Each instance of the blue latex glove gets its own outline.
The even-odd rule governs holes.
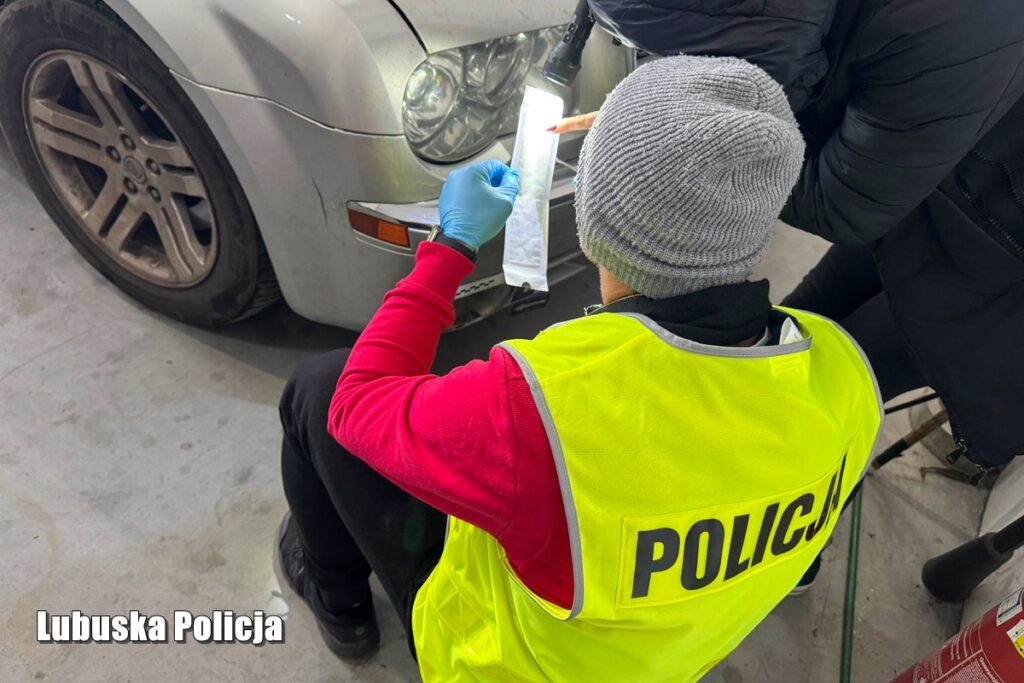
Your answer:
[[[450,172],[439,199],[440,227],[443,234],[460,241],[477,250],[484,244],[499,234],[511,212],[520,186],[519,174],[505,164],[495,160],[489,160]]]

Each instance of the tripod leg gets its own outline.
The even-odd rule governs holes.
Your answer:
[[[948,419],[948,412],[944,409],[938,412],[879,454],[872,463],[872,468],[877,470],[892,460],[902,456],[906,450],[929,434],[943,425]]]
[[[1015,551],[1024,545],[1024,515],[997,532],[985,534],[926,562],[922,571],[922,582],[933,596],[947,602],[962,602],[984,580],[1012,558]]]

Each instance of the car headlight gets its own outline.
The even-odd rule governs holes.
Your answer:
[[[407,81],[403,101],[403,118],[405,134],[416,153],[429,160],[439,162],[456,162],[480,152],[500,136],[514,131],[528,73],[535,67],[539,70],[551,49],[561,37],[562,28],[557,27],[526,33],[520,33],[489,41],[432,54],[414,70]]]

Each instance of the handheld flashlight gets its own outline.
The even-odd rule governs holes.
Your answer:
[[[568,86],[572,84],[576,77],[581,65],[582,53],[593,28],[594,20],[587,0],[579,0],[573,15],[557,45],[552,49],[543,68],[543,75],[549,80],[561,86]]]

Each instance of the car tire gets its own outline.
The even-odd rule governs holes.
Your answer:
[[[14,0],[0,10],[0,126],[34,193],[65,236],[94,267],[129,296],[159,312],[188,323],[206,325],[226,324],[251,316],[280,298],[280,291],[248,201],[230,165],[196,108],[168,69],[127,26],[102,3],[79,0]],[[88,151],[81,160],[63,152],[69,142]],[[80,130],[85,119],[92,126],[84,139],[67,132]],[[108,159],[96,158],[96,147],[107,152]],[[50,117],[52,111],[62,111],[60,119]],[[68,117],[66,106],[73,109],[76,117]],[[110,202],[99,201],[109,193]]]

